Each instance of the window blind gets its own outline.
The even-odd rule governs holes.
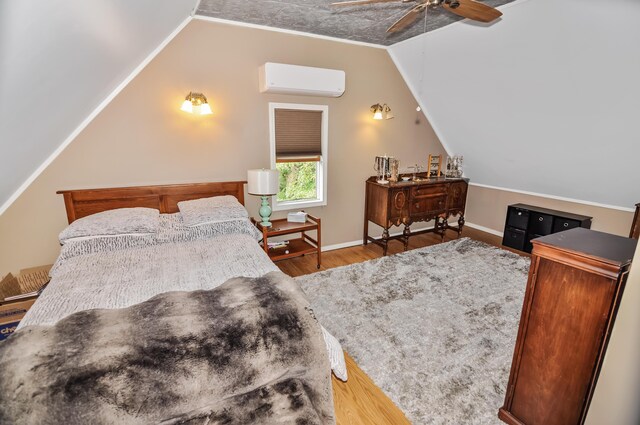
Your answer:
[[[313,156],[318,157],[322,155],[321,133],[322,129],[322,111],[308,110],[284,109],[275,109],[275,128],[276,158],[308,157]]]

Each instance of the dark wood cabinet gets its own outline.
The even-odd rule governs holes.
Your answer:
[[[437,178],[433,177],[428,179],[419,173],[420,181],[406,181],[393,182],[385,184],[377,183],[376,177],[369,178],[366,183],[364,229],[363,236],[363,244],[366,245],[370,241],[380,245],[386,255],[388,242],[395,239],[403,241],[406,251],[410,236],[428,232],[437,232],[444,238],[445,231],[452,228],[460,234],[464,225],[464,215],[468,185],[468,179],[459,178],[453,179]],[[435,220],[435,228],[413,232],[409,229],[412,224],[418,222],[425,222]],[[369,236],[369,221],[383,227],[382,239]],[[402,235],[391,236],[388,230],[393,226],[405,225]],[[448,222],[449,217],[459,215],[457,226],[450,226]]]
[[[639,239],[640,237],[640,204],[639,202],[636,206],[635,214],[633,219],[632,224],[630,231],[630,238]]]
[[[592,217],[523,204],[515,204],[508,206],[503,239],[503,245],[512,248],[530,253],[532,248],[531,241],[532,239],[567,230],[578,227],[590,228]]]
[[[533,240],[532,261],[520,321],[505,402],[498,415],[501,420],[511,425],[578,425],[584,422],[598,377],[636,246],[636,240],[580,228],[573,229]]]

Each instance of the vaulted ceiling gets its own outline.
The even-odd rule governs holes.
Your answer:
[[[580,0],[519,0],[500,8],[505,16],[491,25],[476,24],[441,10],[432,12],[405,31],[391,37],[385,32],[414,2],[331,9],[329,0],[273,0],[256,2],[243,0],[118,0],[47,0],[0,1],[0,180],[0,214],[72,139],[110,97],[126,84],[128,76],[155,50],[195,12],[202,17],[268,26],[390,46],[390,54],[450,153],[465,154],[467,175],[476,183],[606,204],[626,208],[640,199],[634,165],[640,153],[640,130],[636,117],[640,109],[640,59],[634,41],[640,39],[640,3],[636,0],[610,0],[605,3]],[[486,0],[486,4],[501,5],[513,0]]]
[[[333,11],[329,6],[330,0],[291,0],[269,1],[223,0],[111,0],[51,0],[44,2],[25,0],[21,1],[0,1],[0,126],[0,198],[0,215],[50,162],[126,83],[128,78],[154,50],[162,49],[162,43],[195,13],[199,15],[369,42],[387,44],[421,33],[425,27],[419,22],[396,37],[387,37],[384,30],[411,5],[405,4],[377,5]],[[426,21],[428,30],[456,21],[458,17],[449,13],[433,12]],[[486,0],[491,4],[501,4],[512,0]]]

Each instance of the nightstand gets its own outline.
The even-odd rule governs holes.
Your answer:
[[[319,270],[321,263],[321,219],[307,213],[307,221],[303,223],[288,222],[286,218],[271,220],[272,225],[268,227],[263,227],[259,221],[252,219],[258,229],[263,235],[263,245],[265,251],[274,262],[313,253],[317,253],[317,267]],[[269,247],[269,238],[278,236],[295,234],[300,233],[301,237],[288,240],[288,244],[276,247]],[[310,231],[317,231],[317,236],[315,240],[307,234]]]

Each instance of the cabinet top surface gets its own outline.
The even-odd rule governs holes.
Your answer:
[[[256,218],[256,224],[259,230],[262,231],[266,229],[268,233],[289,231],[294,232],[298,231],[313,230],[317,229],[318,224],[308,220],[304,223],[296,222],[288,222],[286,218],[281,219],[272,219],[271,221],[272,225],[268,227],[263,227],[261,223]]]
[[[591,220],[592,217],[556,210],[519,203],[519,204],[508,205],[511,207],[528,210],[529,211],[542,213],[561,217],[566,218],[573,219],[581,221],[586,220]]]
[[[566,251],[570,251],[579,255],[593,258],[604,262],[622,267],[632,262],[638,240],[582,228],[575,228],[570,230],[565,231],[534,239],[532,241],[533,245],[544,245],[552,247],[556,247]]]
[[[367,179],[367,183],[376,185],[378,186],[394,188],[395,187],[410,187],[414,186],[431,184],[444,183],[457,182],[462,181],[467,182],[470,180],[467,178],[456,178],[434,177],[427,178],[418,174],[422,179],[418,181],[405,181],[399,180],[398,182],[380,183],[377,182],[377,177],[373,176]]]

